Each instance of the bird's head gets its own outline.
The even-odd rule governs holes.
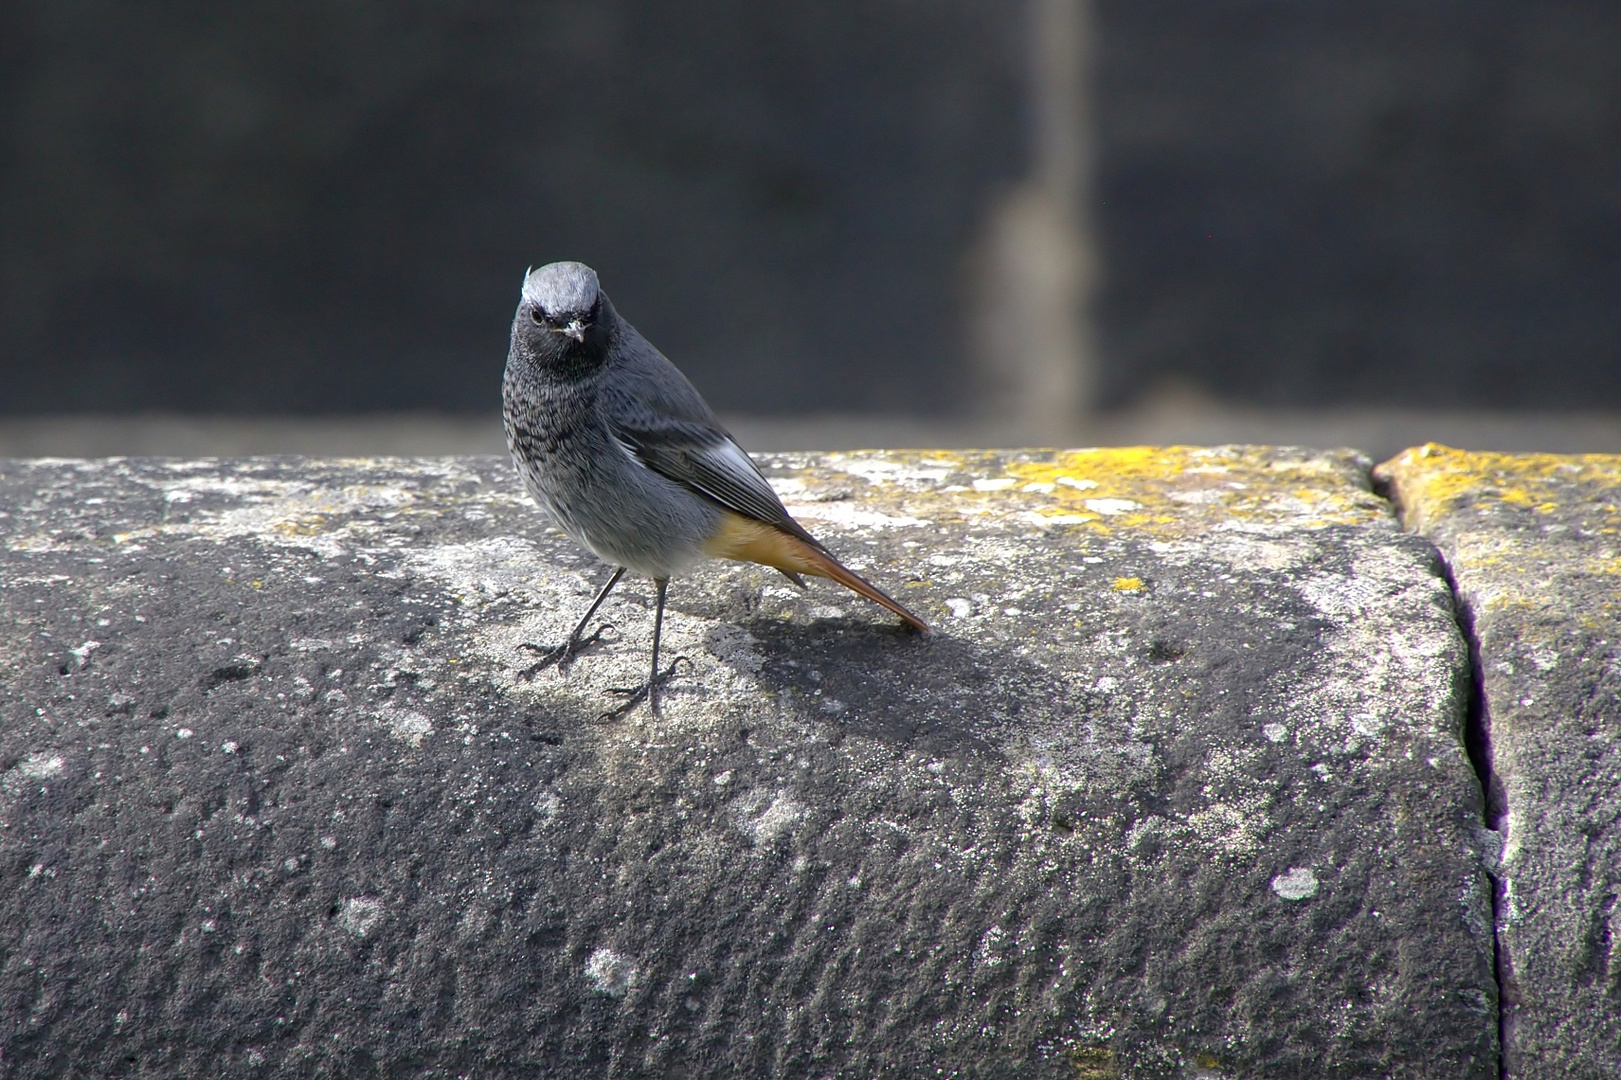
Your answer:
[[[596,273],[589,267],[577,262],[556,262],[527,272],[513,328],[513,351],[521,351],[540,366],[561,371],[581,371],[597,367],[606,359],[613,315],[611,305],[601,290]]]

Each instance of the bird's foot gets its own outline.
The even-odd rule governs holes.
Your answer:
[[[689,669],[693,667],[692,662],[684,656],[677,656],[665,670],[640,686],[609,688],[609,693],[627,698],[623,703],[603,714],[599,719],[605,720],[618,719],[628,714],[644,701],[648,701],[654,714],[659,713],[658,691],[674,677],[680,665],[686,664]]]
[[[616,629],[612,624],[604,623],[591,634],[581,637],[572,637],[561,646],[550,647],[526,642],[518,644],[518,648],[539,654],[539,659],[533,664],[518,673],[520,679],[528,681],[541,671],[555,665],[561,670],[566,670],[573,660],[590,647],[602,642],[604,633]]]

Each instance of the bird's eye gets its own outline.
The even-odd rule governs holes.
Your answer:
[[[531,318],[537,324],[544,324],[544,317],[540,308],[536,307],[531,309]]]

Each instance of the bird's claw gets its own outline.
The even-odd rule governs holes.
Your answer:
[[[652,679],[636,687],[616,687],[607,689],[609,693],[628,698],[623,703],[601,715],[600,720],[618,719],[626,715],[644,701],[650,701],[653,712],[658,713],[657,691],[674,677],[680,665],[686,664],[690,670],[694,666],[688,657],[678,655],[665,670]]]
[[[589,647],[602,641],[605,632],[616,629],[612,623],[603,623],[591,635],[572,639],[559,646],[550,647],[527,642],[520,643],[517,647],[541,655],[536,662],[518,673],[520,680],[529,681],[540,671],[555,665],[565,671],[572,661]]]

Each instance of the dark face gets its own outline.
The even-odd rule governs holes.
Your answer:
[[[520,306],[514,330],[515,346],[521,341],[532,358],[539,366],[559,373],[578,374],[599,367],[606,359],[610,335],[609,328],[603,316],[604,301],[600,294],[586,311],[548,312],[538,304],[527,300]]]

